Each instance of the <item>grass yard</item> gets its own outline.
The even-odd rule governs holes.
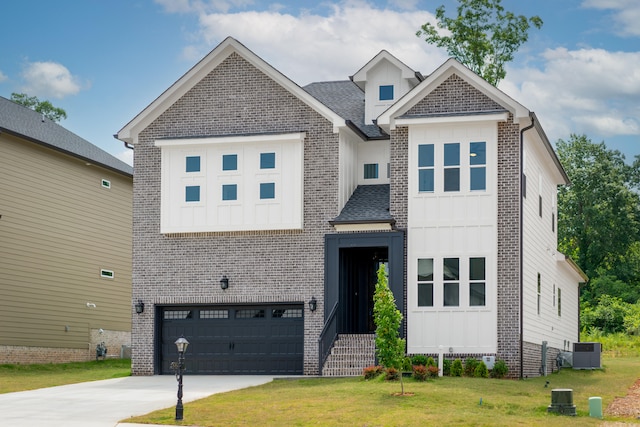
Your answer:
[[[599,396],[603,398],[603,410],[615,397],[626,395],[628,389],[640,376],[640,357],[619,358],[603,358],[603,369],[595,371],[577,371],[566,369],[547,377],[522,380],[507,380],[445,377],[423,383],[405,377],[405,391],[412,396],[395,396],[400,390],[400,383],[390,383],[380,379],[366,381],[362,378],[277,380],[267,385],[212,396],[198,401],[185,404],[183,425],[216,426],[426,426],[434,425],[513,426],[543,425],[548,426],[570,426],[601,425],[603,421],[588,417],[588,397]],[[571,388],[574,392],[574,403],[577,407],[578,417],[568,417],[547,413],[552,388]],[[124,421],[129,422],[159,424],[181,424],[174,420],[174,407]],[[640,420],[607,417],[605,413],[605,420],[640,423]],[[184,380],[185,395],[189,394],[189,379],[187,375]]]
[[[57,364],[40,364],[24,365],[10,364],[0,365],[0,393],[5,393],[49,387],[91,381],[131,376],[131,359],[108,359],[102,361],[80,362]]]

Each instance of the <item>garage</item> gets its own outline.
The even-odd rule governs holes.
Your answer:
[[[177,360],[175,340],[183,335],[190,343],[185,356],[187,374],[246,374],[301,375],[303,371],[303,350],[304,332],[303,305],[269,305],[267,306],[199,306],[159,307],[161,323],[160,352],[161,358],[159,366],[162,374],[172,374],[170,367],[171,362]]]

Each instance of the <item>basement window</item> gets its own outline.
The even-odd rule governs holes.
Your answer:
[[[100,272],[100,277],[105,278],[113,279],[114,277],[114,272],[111,270],[101,269]]]

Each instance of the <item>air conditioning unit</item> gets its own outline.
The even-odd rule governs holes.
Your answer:
[[[601,343],[593,342],[582,342],[578,343],[573,343],[573,369],[597,369],[601,368]]]

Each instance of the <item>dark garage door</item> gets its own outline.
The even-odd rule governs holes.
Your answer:
[[[274,305],[268,306],[198,307],[165,307],[161,309],[161,373],[171,375],[170,362],[177,360],[175,340],[183,335],[190,343],[185,356],[187,374],[303,374],[303,339],[304,329],[302,305]]]

